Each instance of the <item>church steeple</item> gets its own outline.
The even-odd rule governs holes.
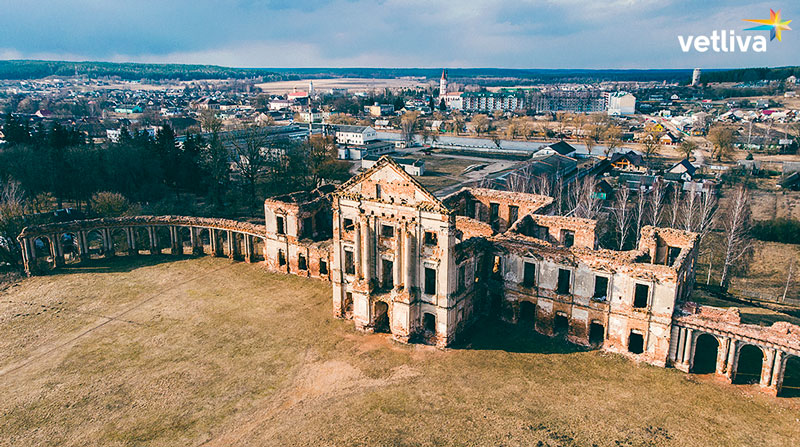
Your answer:
[[[447,92],[447,70],[443,69],[440,81],[440,87],[439,98],[442,99],[444,98]]]

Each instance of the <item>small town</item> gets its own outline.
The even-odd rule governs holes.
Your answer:
[[[784,62],[798,44],[785,18],[800,10],[757,7],[740,34],[760,37],[765,52],[693,56],[673,37],[668,46],[681,63],[631,69],[598,63],[573,40],[569,48],[585,58],[587,68],[468,68],[506,65],[479,47],[473,62],[406,63],[425,68],[347,68],[379,64],[334,63],[320,55],[294,68],[241,68],[213,50],[198,64],[172,52],[153,62],[104,57],[59,60],[0,43],[0,396],[0,445],[221,445],[461,445],[620,446],[795,445],[800,433],[800,67]],[[605,11],[592,3],[580,20],[594,24]],[[636,43],[619,43],[642,61],[650,61]],[[246,67],[292,67],[289,60],[242,65]],[[285,10],[272,5],[252,7],[263,15]],[[94,51],[70,37],[63,45]],[[440,53],[414,46],[421,59]],[[138,44],[118,40],[128,52]]]

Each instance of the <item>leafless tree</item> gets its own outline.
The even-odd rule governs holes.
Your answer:
[[[678,220],[680,214],[681,206],[681,190],[679,185],[674,185],[671,195],[670,200],[670,217],[671,221],[670,226],[672,228],[677,228]]]
[[[595,192],[597,184],[596,177],[589,175],[576,182],[573,188],[576,192],[574,216],[582,218],[596,219],[601,209],[601,202]]]
[[[664,201],[666,192],[666,188],[664,182],[659,179],[653,186],[648,195],[648,209],[650,214],[649,219],[650,225],[658,226],[660,225],[663,212]]]
[[[0,261],[13,265],[18,265],[20,258],[20,253],[16,238],[22,229],[23,225],[23,216],[25,212],[25,206],[24,195],[20,183],[13,180],[0,182]]]
[[[403,114],[400,120],[401,139],[409,146],[413,145],[414,138],[419,129],[419,112],[415,111],[407,112]]]
[[[751,212],[750,207],[750,194],[748,190],[744,185],[740,185],[733,193],[726,213],[723,221],[725,252],[720,283],[720,287],[727,288],[730,282],[731,268],[747,254],[752,250],[752,241],[749,236]]]
[[[631,221],[631,211],[628,207],[628,203],[630,192],[626,186],[622,186],[616,191],[610,214],[611,221],[617,235],[619,251],[623,249],[630,229]]]
[[[229,141],[234,153],[233,161],[237,172],[244,181],[246,193],[249,201],[248,208],[253,207],[256,201],[256,192],[258,183],[264,176],[271,161],[271,157],[268,147],[268,136],[266,130],[258,126],[248,126],[240,129],[229,137]]]
[[[640,185],[637,195],[636,200],[634,204],[635,208],[635,238],[638,240],[642,227],[647,224],[647,219],[648,217],[646,213],[647,199],[647,193],[644,187]]]

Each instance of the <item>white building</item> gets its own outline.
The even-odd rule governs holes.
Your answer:
[[[377,139],[377,133],[372,127],[366,126],[360,126],[341,125],[336,126],[335,137],[337,143],[341,145],[363,145],[369,142]]]
[[[608,95],[608,102],[607,111],[608,115],[631,115],[635,113],[636,100],[635,96],[627,92],[613,92]]]
[[[700,68],[695,68],[693,72],[691,86],[698,86],[700,82],[701,70]]]

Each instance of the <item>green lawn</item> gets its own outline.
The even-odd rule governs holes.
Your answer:
[[[377,445],[632,446],[760,446],[796,445],[800,434],[800,399],[775,399],[745,387],[734,387],[709,378],[633,363],[618,356],[582,350],[518,328],[497,324],[484,325],[463,347],[444,351],[425,346],[399,345],[380,335],[364,335],[353,331],[351,323],[331,318],[330,285],[319,281],[266,273],[258,266],[207,258],[170,262],[168,257],[123,259],[63,270],[58,274],[27,279],[0,295],[0,446],[64,445],[131,446]]]

